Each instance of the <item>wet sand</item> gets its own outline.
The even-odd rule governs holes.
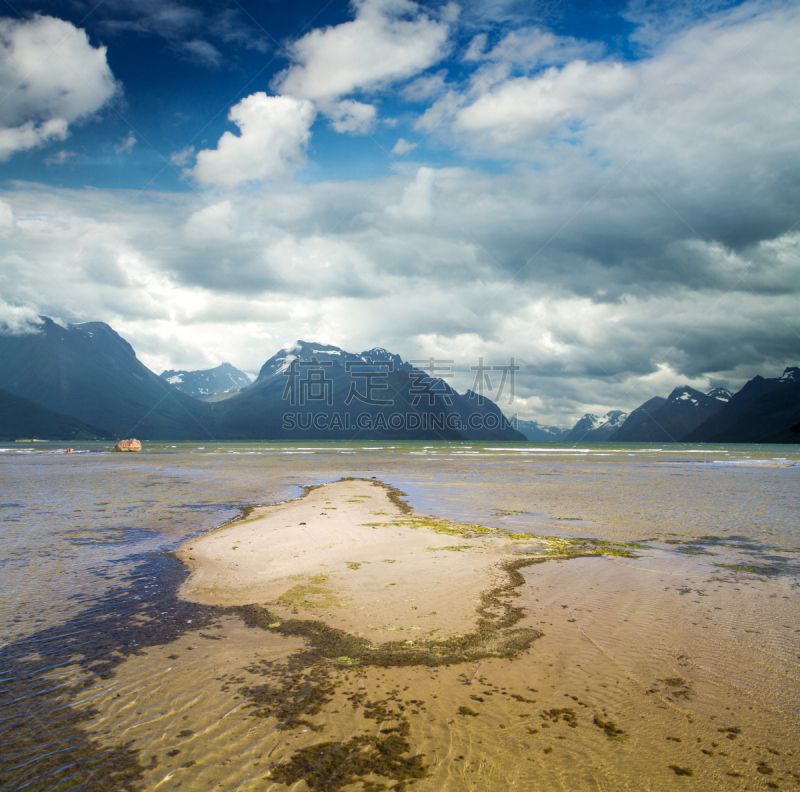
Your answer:
[[[130,742],[142,755],[146,789],[337,790],[600,790],[755,789],[794,788],[800,781],[796,741],[800,711],[797,614],[800,595],[792,578],[765,579],[742,571],[718,569],[710,560],[646,547],[631,557],[536,557],[548,547],[409,512],[391,489],[369,481],[343,481],[308,490],[304,498],[257,510],[242,520],[185,543],[178,554],[193,571],[180,596],[199,603],[230,606],[214,624],[120,663],[115,678],[91,686],[83,702],[98,711],[86,729],[111,743]]]
[[[310,489],[300,499],[260,508],[243,520],[183,544],[176,555],[193,572],[180,591],[180,597],[199,604],[237,606],[253,603],[266,606],[281,618],[303,613],[304,618],[322,618],[330,626],[376,641],[396,639],[399,632],[414,640],[463,632],[474,628],[480,595],[506,577],[498,562],[520,542],[504,538],[504,534],[479,533],[481,526],[464,526],[412,513],[392,490],[375,481],[345,480]]]

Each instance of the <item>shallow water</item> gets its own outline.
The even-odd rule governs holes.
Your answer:
[[[529,585],[521,593],[531,625],[544,631],[527,662],[489,661],[478,673],[490,685],[531,699],[527,687],[548,688],[527,711],[498,708],[492,715],[455,716],[458,707],[474,704],[456,666],[446,669],[363,670],[359,686],[428,691],[427,714],[411,731],[412,748],[426,753],[430,776],[417,782],[417,789],[545,788],[670,789],[687,781],[668,768],[670,757],[727,789],[793,781],[791,735],[798,727],[798,587],[800,446],[550,445],[319,443],[147,444],[143,454],[104,454],[100,445],[85,444],[68,456],[55,444],[9,444],[0,450],[0,637],[3,698],[0,773],[4,789],[99,789],[182,784],[186,788],[284,788],[261,774],[270,761],[292,754],[270,725],[245,713],[246,698],[221,677],[250,680],[243,658],[254,651],[276,662],[292,653],[290,643],[246,629],[234,616],[175,600],[183,569],[166,554],[187,538],[236,517],[242,507],[298,496],[303,486],[348,476],[374,477],[403,489],[417,512],[541,535],[647,541],[639,559],[585,559],[549,564],[525,574]],[[607,711],[629,726],[630,739],[614,742],[582,715],[579,728],[543,719],[541,712],[564,707],[555,699],[579,695],[586,706],[573,705],[578,713]],[[728,706],[747,727],[727,752],[684,757],[689,742],[704,741]],[[351,738],[354,713],[328,718],[325,740]],[[183,718],[192,725],[191,748],[174,742]],[[711,771],[697,762],[735,761],[748,768]],[[311,730],[290,737],[297,747],[324,739]],[[684,678],[692,681],[691,694],[657,680]],[[756,751],[767,751],[772,774],[760,771]],[[525,714],[549,725],[533,736]],[[665,775],[651,773],[655,755]],[[429,690],[441,689],[436,705]]]

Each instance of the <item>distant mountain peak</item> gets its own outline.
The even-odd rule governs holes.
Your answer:
[[[287,354],[292,354],[302,358],[317,354],[340,355],[345,355],[349,354],[342,349],[334,345],[298,340],[293,346],[286,350]]]
[[[681,401],[690,402],[698,405],[705,395],[701,392],[690,386],[684,385],[675,388],[670,394],[666,400],[670,403],[679,402]]]
[[[251,378],[243,372],[237,369],[229,363],[225,362],[212,369],[189,371],[165,370],[160,376],[176,388],[193,397],[203,399],[217,394],[234,392],[248,386],[251,382]]]
[[[718,387],[711,390],[705,395],[723,402],[727,402],[731,399],[733,394],[725,388]]]
[[[581,417],[568,432],[565,439],[571,442],[591,442],[607,440],[616,429],[620,427],[627,417],[627,413],[621,410],[611,410],[601,417],[588,413]]]
[[[782,375],[778,381],[781,383],[800,382],[800,367],[786,367]]]

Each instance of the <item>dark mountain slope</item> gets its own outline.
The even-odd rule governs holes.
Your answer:
[[[730,397],[729,392],[716,388],[713,395],[708,395],[688,386],[675,388],[668,398],[661,404],[654,404],[652,399],[633,412],[620,429],[609,438],[616,442],[671,442],[679,440],[709,417],[722,409]],[[635,423],[629,423],[638,412]]]
[[[746,383],[739,392],[733,395],[724,407],[682,438],[686,442],[797,442],[789,436],[782,440],[769,441],[763,438],[781,435],[785,428],[781,422],[787,410],[792,413],[792,396],[796,392],[789,387],[800,382],[800,367],[787,367],[780,378],[766,378],[757,376]],[[775,395],[762,401],[773,390]],[[782,388],[790,388],[785,394],[781,395]],[[757,437],[763,439],[753,440],[744,438]],[[800,405],[794,401],[795,409]],[[785,401],[785,406],[779,406]]]
[[[800,381],[780,384],[762,393],[749,401],[740,409],[717,431],[709,436],[704,431],[703,436],[708,438],[707,442],[760,443],[800,443],[800,435],[790,429],[800,421]]]
[[[609,441],[620,442],[636,442],[644,434],[652,433],[653,416],[659,408],[666,404],[666,398],[655,396],[630,413],[621,427],[609,437]]]
[[[356,437],[365,439],[486,440],[524,440],[524,436],[503,423],[504,418],[498,407],[488,398],[481,404],[474,394],[459,395],[442,380],[425,376],[395,355],[377,348],[357,355],[329,345],[298,341],[291,350],[282,350],[265,362],[256,381],[248,387],[214,404],[232,436],[268,439],[278,438],[343,440]]]
[[[90,425],[72,416],[60,414],[28,399],[14,395],[4,390],[0,390],[0,440],[34,439],[76,441],[83,440],[113,440],[112,435],[99,428]]]
[[[137,358],[131,346],[106,324],[99,322],[72,324],[65,328],[44,317],[40,332],[23,335],[0,334],[0,387],[14,394],[37,402],[57,412],[72,415],[109,432],[116,437],[136,436],[142,439],[211,439],[219,435],[220,429],[213,407],[199,402],[175,389],[144,366]]]

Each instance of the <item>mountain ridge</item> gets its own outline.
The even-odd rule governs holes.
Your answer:
[[[144,440],[335,439],[524,440],[490,399],[481,399],[475,394],[458,395],[442,378],[431,377],[382,347],[355,354],[330,345],[301,341],[276,353],[264,363],[255,381],[218,399],[203,402],[177,388],[191,372],[165,372],[159,377],[139,361],[132,346],[103,322],[74,323],[64,327],[43,316],[41,326],[30,334],[0,334],[0,388],[101,429],[116,437],[135,435]],[[224,379],[234,369],[226,363],[219,368]],[[208,381],[210,369],[194,378]],[[181,383],[170,384],[170,378],[180,377]]]

